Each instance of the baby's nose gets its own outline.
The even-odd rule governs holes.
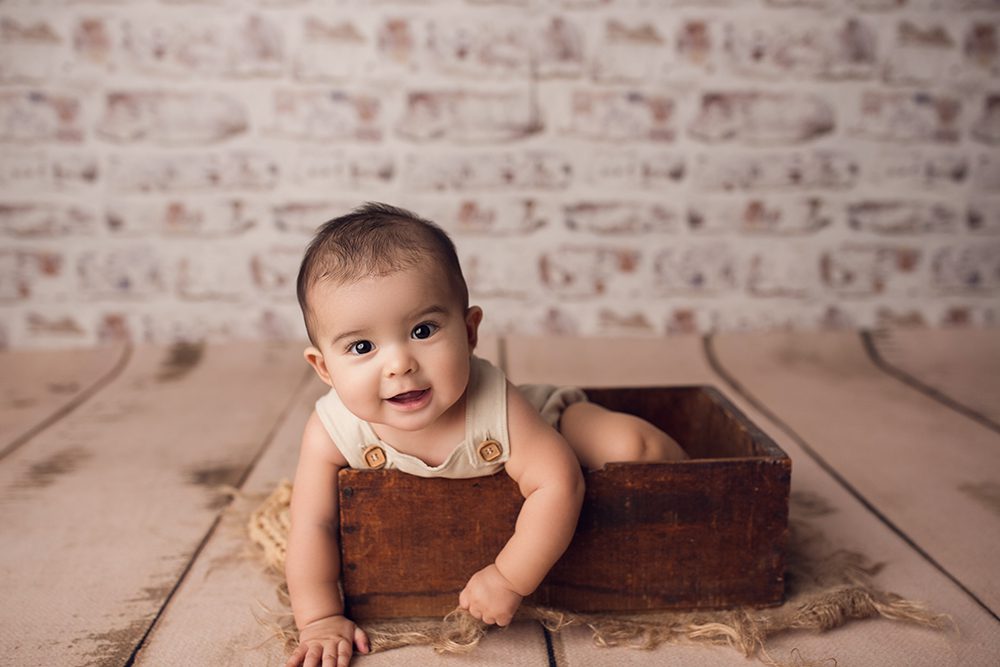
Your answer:
[[[385,367],[386,374],[390,376],[403,375],[410,373],[416,370],[417,365],[415,357],[406,348],[401,348],[394,351],[388,360]]]

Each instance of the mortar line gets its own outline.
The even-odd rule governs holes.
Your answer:
[[[123,667],[133,667],[141,651],[147,644],[152,634],[175,596],[180,589],[195,564],[215,533],[233,499],[221,508],[205,534],[189,558],[187,563],[169,592],[164,598],[156,614],[136,644]],[[312,369],[307,369],[292,396],[277,418],[235,486],[240,491],[264,453],[270,447],[283,424],[294,409],[298,399],[308,386],[312,376]]]
[[[969,588],[912,539],[909,535],[877,508],[873,503],[842,475],[814,448],[786,422],[770,409],[724,368],[715,353],[712,341],[712,334],[702,336],[704,353],[711,369],[738,394],[759,412],[781,429],[823,470],[837,482],[866,509],[936,569],[954,584],[996,621],[1000,622],[1000,616],[994,611]]]

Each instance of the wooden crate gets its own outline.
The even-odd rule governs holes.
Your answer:
[[[790,467],[788,455],[711,386],[586,389],[591,401],[643,417],[670,433],[690,454],[691,460],[672,463],[610,465],[586,475],[586,497],[576,533],[570,547],[529,600],[538,604],[576,611],[633,611],[778,605],[783,599]],[[348,613],[357,620],[444,615],[456,606],[458,594],[474,572],[492,561],[512,533],[522,499],[515,484],[504,474],[466,480],[425,479],[398,472],[343,469],[339,475],[343,583]]]

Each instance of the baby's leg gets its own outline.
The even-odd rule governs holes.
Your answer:
[[[668,435],[648,422],[636,416],[612,411],[591,402],[578,402],[567,407],[561,417],[559,430],[574,450],[582,465],[588,469],[598,469],[608,462],[645,462],[681,460],[689,458],[682,448]]]

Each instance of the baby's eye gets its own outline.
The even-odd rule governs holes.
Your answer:
[[[425,322],[417,325],[412,331],[411,334],[412,338],[421,340],[429,338],[432,335],[439,329],[438,325],[429,322]]]
[[[353,343],[349,346],[349,350],[352,354],[359,355],[364,355],[369,353],[374,349],[374,345],[370,341],[362,340]]]

